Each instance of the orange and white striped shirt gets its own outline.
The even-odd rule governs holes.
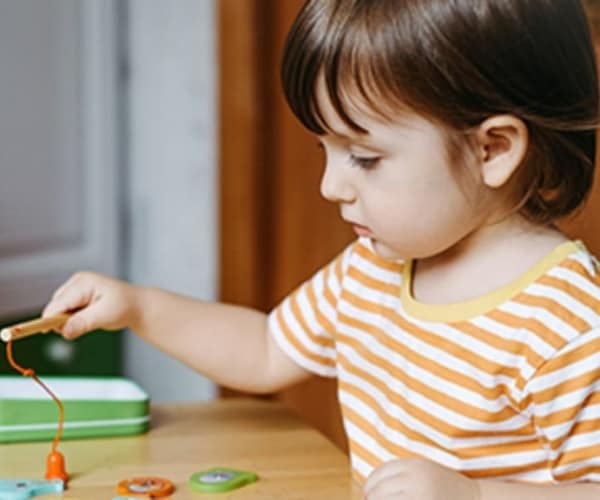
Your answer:
[[[411,261],[390,262],[375,255],[368,239],[359,239],[277,306],[269,316],[269,330],[283,350],[298,364],[316,374],[338,378],[338,390],[354,475],[362,483],[374,468],[397,457],[421,456],[474,478],[490,477],[532,482],[600,481],[600,265],[579,242],[565,242],[514,282],[478,299],[455,305],[426,305],[411,298]]]

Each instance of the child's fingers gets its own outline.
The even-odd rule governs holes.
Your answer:
[[[60,287],[55,290],[52,296],[51,300],[58,299],[63,295],[71,288],[75,286],[81,286],[85,284],[89,279],[92,273],[88,272],[77,272],[69,277]]]
[[[47,304],[42,313],[43,318],[44,317],[52,316],[57,314],[84,308],[90,303],[93,295],[93,289],[89,286],[80,286],[72,285],[67,287]]]
[[[61,328],[61,332],[64,338],[69,339],[74,339],[92,330],[99,328],[99,316],[96,311],[97,307],[91,306],[72,315]]]
[[[80,308],[85,306],[86,304],[83,300],[82,296],[70,295],[72,296],[66,296],[59,299],[52,300],[51,302],[46,305],[42,313],[42,317],[48,317],[67,312]]]
[[[367,497],[383,482],[396,475],[400,475],[404,473],[406,469],[406,460],[400,459],[396,459],[380,466],[373,471],[368,477],[363,487],[363,492]]]
[[[103,306],[101,303],[92,301],[92,293],[80,288],[73,288],[65,290],[60,299],[54,300],[47,306],[42,315],[45,317],[69,311],[75,311],[58,330],[66,339],[73,339],[83,334],[101,327],[103,318]]]

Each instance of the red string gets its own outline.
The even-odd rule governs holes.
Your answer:
[[[7,358],[9,363],[13,368],[24,376],[29,376],[54,400],[58,408],[59,415],[57,432],[56,433],[52,445],[52,452],[55,453],[62,435],[64,420],[64,410],[63,405],[59,398],[37,377],[33,369],[23,367],[16,363],[13,357],[12,348],[12,341],[8,341],[6,348]]]

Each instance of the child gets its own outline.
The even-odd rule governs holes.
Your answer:
[[[237,306],[204,303],[156,289],[141,288],[92,273],[78,273],[55,293],[44,314],[78,310],[64,326],[62,335],[72,339],[93,328],[132,328],[139,336],[223,385],[259,393],[275,391],[315,374],[337,378],[353,471],[368,499],[593,499],[600,491],[600,422],[600,266],[580,242],[568,240],[552,223],[579,207],[589,191],[593,175],[598,98],[595,58],[586,18],[579,0],[309,0],[296,20],[287,40],[282,72],[288,103],[305,126],[317,135],[327,158],[321,186],[322,196],[339,205],[342,218],[353,226],[359,238],[333,261],[284,300],[269,316]]]

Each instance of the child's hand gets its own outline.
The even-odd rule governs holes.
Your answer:
[[[420,459],[396,459],[381,466],[370,474],[364,487],[364,496],[365,500],[456,500],[479,500],[480,496],[478,482],[428,460]]]
[[[73,339],[85,333],[99,328],[106,329],[118,329],[130,326],[134,323],[138,309],[138,288],[130,284],[92,272],[80,272],[75,274],[54,292],[52,299],[46,306],[41,316],[45,317],[69,311],[76,311],[60,329],[60,333],[66,338]]]

